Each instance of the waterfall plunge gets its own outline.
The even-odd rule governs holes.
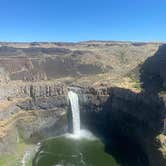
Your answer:
[[[80,134],[80,116],[79,103],[78,96],[75,92],[71,91],[70,92],[69,90],[68,95],[70,101],[72,114],[73,129],[73,133],[75,136],[79,136]]]
[[[78,96],[75,92],[71,91],[68,92],[68,97],[70,101],[72,114],[73,131],[73,134],[68,134],[65,136],[76,139],[80,139],[82,138],[92,140],[96,139],[96,138],[92,133],[87,130],[83,129],[84,130],[80,129],[80,115],[79,104],[79,100]]]

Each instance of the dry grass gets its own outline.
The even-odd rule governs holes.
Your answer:
[[[161,144],[161,148],[159,149],[162,153],[163,154],[165,159],[166,159],[166,136],[162,134],[160,134],[157,138],[157,139],[160,143]]]

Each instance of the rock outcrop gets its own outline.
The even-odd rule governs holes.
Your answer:
[[[54,82],[48,82],[44,83],[37,83],[27,84],[21,83],[20,86],[11,85],[10,89],[14,86],[14,90],[8,91],[4,89],[3,100],[1,98],[0,111],[0,119],[1,117],[0,126],[0,137],[1,141],[0,152],[2,154],[8,153],[13,151],[19,136],[23,139],[28,142],[33,142],[41,140],[49,136],[58,135],[66,132],[68,128],[67,123],[68,125],[67,112],[67,107],[68,103],[66,94],[67,90],[63,84],[58,84]]]

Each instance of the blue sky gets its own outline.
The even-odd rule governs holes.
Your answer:
[[[116,40],[139,41],[166,41],[166,0],[0,0],[0,41],[72,41],[95,40]]]

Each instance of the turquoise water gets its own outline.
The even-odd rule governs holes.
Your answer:
[[[106,153],[104,149],[104,145],[100,140],[96,139],[91,140],[87,139],[75,139],[69,138],[65,136],[61,136],[53,139],[46,140],[42,145],[40,149],[36,155],[33,161],[33,166],[120,166],[114,159],[110,154]]]

